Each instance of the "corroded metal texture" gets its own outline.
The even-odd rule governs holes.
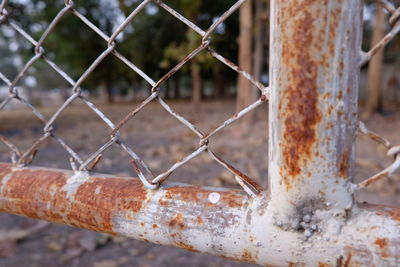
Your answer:
[[[252,199],[240,191],[227,189],[192,186],[181,184],[166,184],[155,190],[146,189],[139,179],[117,177],[34,167],[16,168],[9,164],[0,164],[0,211],[55,222],[106,233],[125,236],[159,244],[175,246],[189,250],[207,253],[237,260],[255,263],[265,266],[398,266],[400,262],[400,209],[371,206],[356,207],[351,214],[326,206],[305,216],[300,228],[293,229],[284,229],[274,223],[274,207],[269,203],[265,191]],[[316,231],[311,235],[307,234],[306,224]]]
[[[289,218],[300,218],[303,208],[316,209],[325,203],[345,209],[351,207],[352,203],[349,181],[352,175],[356,124],[356,108],[359,71],[358,66],[362,24],[361,0],[340,0],[328,1],[306,0],[291,0],[289,1],[271,1],[271,64],[270,72],[271,82],[269,142],[270,146],[270,166],[269,170],[271,199],[280,206],[277,212],[282,214],[279,222],[286,223]]]

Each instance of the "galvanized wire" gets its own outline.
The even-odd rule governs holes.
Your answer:
[[[110,36],[107,35],[76,9],[73,1],[69,0],[64,1],[65,7],[61,8],[37,41],[8,16],[7,7],[8,0],[2,0],[0,4],[0,24],[7,24],[26,40],[34,46],[34,54],[23,67],[13,80],[9,80],[4,74],[0,73],[0,78],[9,88],[9,96],[0,103],[0,112],[13,99],[18,101],[28,108],[44,125],[42,134],[26,151],[22,151],[14,144],[4,136],[0,135],[0,141],[6,145],[11,152],[11,160],[18,166],[25,166],[31,163],[42,143],[51,136],[70,156],[71,168],[76,171],[88,171],[93,168],[102,157],[102,155],[111,145],[115,144],[122,148],[132,160],[132,165],[144,185],[148,188],[155,189],[169,177],[171,173],[202,153],[207,152],[215,161],[235,175],[237,182],[251,195],[257,194],[261,191],[261,187],[247,176],[228,163],[212,151],[209,138],[267,101],[269,96],[269,89],[249,73],[243,70],[211,48],[212,41],[211,34],[230,16],[239,9],[246,0],[239,0],[224,13],[207,29],[203,30],[184,16],[160,0],[144,0],[132,11]],[[250,81],[261,93],[260,98],[207,133],[203,133],[193,124],[183,116],[176,112],[160,95],[164,83],[168,80],[188,62],[202,51],[206,51],[213,57]],[[117,49],[116,39],[146,6],[151,3],[155,3],[187,26],[201,37],[201,43],[160,79],[156,81],[120,53]],[[142,158],[129,146],[122,140],[119,131],[128,122],[133,119],[138,112],[151,102],[158,102],[165,110],[199,137],[199,147],[191,153],[160,174],[155,174]],[[118,122],[114,124],[98,107],[83,95],[80,86],[102,61],[111,54],[118,59],[146,81],[151,87],[151,94],[135,108],[128,113]],[[77,81],[73,80],[64,70],[53,61],[48,58],[42,45],[66,14],[73,14],[106,42],[107,47],[82,74]],[[63,111],[78,99],[82,101],[111,129],[110,138],[86,159],[82,159],[66,142],[56,135],[54,125],[55,121],[59,119]],[[56,111],[48,120],[41,112],[26,99],[19,95],[17,84],[21,81],[30,67],[39,60],[44,61],[66,81],[72,86],[72,94]],[[366,64],[378,50],[382,48],[394,38],[400,31],[400,8],[396,8],[388,0],[379,0],[390,15],[389,22],[392,28],[380,42],[369,51],[361,54],[360,66]],[[395,157],[394,163],[383,171],[361,183],[360,187],[366,186],[384,175],[389,175],[400,168],[399,146],[394,146],[384,139],[366,129],[365,124],[359,123],[359,130],[387,147],[390,155]]]
[[[391,144],[388,140],[382,137],[376,133],[368,129],[363,122],[359,121],[358,126],[358,130],[376,142],[384,146],[387,150],[387,155],[393,157],[393,163],[383,170],[374,175],[367,178],[358,184],[358,188],[364,188],[373,183],[385,177],[390,176],[397,171],[400,170],[400,145],[395,145]],[[367,52],[362,52],[361,55],[362,55],[361,59],[360,66],[362,66],[370,61],[371,59],[378,51],[383,49],[396,35],[400,33],[400,7],[396,8],[390,1],[386,0],[378,0],[377,2],[382,5],[387,12],[389,17],[389,25],[391,25],[391,30],[374,46]]]
[[[148,188],[155,189],[170,176],[172,172],[205,151],[217,162],[234,174],[239,184],[245,188],[246,192],[258,193],[262,190],[254,181],[218,156],[211,149],[209,138],[227,126],[233,123],[265,102],[268,97],[268,88],[258,81],[251,75],[215,51],[210,47],[211,41],[210,36],[218,26],[222,23],[247,0],[239,0],[223,14],[205,31],[162,1],[145,0],[138,5],[115,30],[109,37],[76,9],[73,1],[65,1],[65,7],[61,8],[37,41],[8,16],[6,9],[7,1],[3,0],[0,5],[0,22],[8,25],[34,46],[35,55],[26,63],[22,69],[12,81],[8,80],[5,75],[0,73],[0,79],[6,83],[9,88],[9,95],[0,105],[0,110],[4,108],[12,99],[16,99],[29,108],[44,124],[42,136],[36,140],[32,146],[22,153],[16,145],[12,143],[4,136],[0,136],[0,140],[12,151],[12,162],[19,166],[25,166],[31,163],[38,149],[49,136],[55,139],[71,156],[71,168],[76,171],[87,171],[94,167],[101,158],[104,151],[114,144],[119,145],[130,157],[134,168],[142,182]],[[247,79],[261,91],[261,97],[255,102],[236,114],[208,133],[201,133],[194,124],[178,113],[160,97],[163,84],[201,51],[207,51],[215,58]],[[202,37],[201,43],[183,59],[160,79],[155,81],[128,59],[118,52],[115,40],[145,7],[153,2],[158,5]],[[165,110],[199,137],[199,147],[194,151],[174,164],[168,170],[156,175],[137,153],[121,139],[119,130],[149,103],[154,101],[158,102]],[[111,54],[117,58],[145,80],[152,88],[149,96],[115,125],[97,106],[82,95],[80,86],[102,61]],[[73,14],[105,41],[108,48],[102,52],[75,82],[61,67],[47,57],[42,45],[66,14]],[[59,137],[55,135],[54,122],[59,119],[63,111],[77,99],[81,99],[111,130],[110,139],[84,160],[69,146]],[[25,75],[28,69],[38,60],[43,60],[65,80],[72,86],[72,94],[56,111],[52,116],[48,119],[37,109],[26,100],[19,96],[16,85]]]
[[[399,6],[396,10],[395,6],[389,1],[387,0],[377,0],[378,4],[382,4],[384,8],[385,8],[389,15],[389,25],[391,26],[391,30],[374,46],[367,52],[362,52],[361,55],[361,59],[359,64],[361,68],[363,66],[370,61],[373,56],[380,50],[384,48],[391,40],[393,40],[396,35],[400,33],[400,8]]]
[[[376,133],[368,129],[363,122],[359,122],[358,127],[359,132],[360,132],[376,142],[384,146],[387,150],[387,155],[393,157],[393,163],[383,170],[372,176],[364,180],[358,184],[358,188],[364,188],[373,183],[385,177],[390,176],[397,171],[400,170],[400,145],[395,145],[391,144],[388,140],[382,137]]]

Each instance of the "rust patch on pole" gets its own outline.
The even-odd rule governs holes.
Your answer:
[[[354,164],[354,140],[356,129],[357,94],[359,71],[358,67],[361,38],[362,20],[361,15],[362,5],[360,0],[338,0],[328,1],[306,0],[271,1],[271,23],[270,68],[271,90],[269,114],[269,187],[271,200],[281,207],[276,211],[278,224],[288,226],[295,217],[298,222],[308,212],[328,206],[337,208],[350,209],[353,202],[349,185]]]
[[[349,162],[349,151],[345,150],[347,151],[343,152],[340,158],[339,167],[339,171],[338,176],[343,178],[347,178],[349,175],[349,167],[350,169]]]
[[[291,189],[291,179],[296,179],[301,172],[301,168],[306,165],[308,161],[312,156],[312,148],[317,139],[316,127],[321,118],[321,113],[318,106],[319,96],[317,85],[317,72],[319,63],[313,57],[314,50],[311,47],[319,44],[319,40],[315,40],[315,33],[314,24],[319,22],[314,19],[307,6],[316,1],[306,1],[301,4],[288,3],[285,7],[283,3],[278,15],[280,20],[290,22],[291,31],[286,31],[283,22],[281,30],[282,32],[281,37],[283,43],[281,53],[283,64],[288,67],[288,76],[281,78],[289,80],[283,89],[282,87],[283,94],[279,103],[279,113],[280,119],[284,122],[283,137],[281,144],[283,156],[283,163],[281,167],[282,175],[287,189]]]

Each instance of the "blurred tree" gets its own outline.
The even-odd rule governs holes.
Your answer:
[[[11,80],[17,75],[18,71],[21,67],[22,62],[22,58],[20,54],[21,51],[24,51],[24,44],[22,41],[20,36],[16,34],[14,30],[10,27],[3,24],[0,29],[1,38],[0,43],[0,57],[1,61],[0,68],[0,72],[4,74],[7,78]],[[20,16],[25,13],[25,5],[18,3],[12,2],[8,4],[8,8],[9,16]],[[0,84],[4,83],[0,79]]]
[[[16,60],[17,61],[15,53],[12,53],[15,51],[10,51],[8,43],[12,43],[7,40],[10,39],[6,37],[2,40],[0,40],[0,59],[1,57],[0,72],[3,74],[8,78],[11,79],[17,75],[17,67]],[[4,83],[0,79],[0,85]]]
[[[214,95],[224,96],[226,92],[227,82],[226,68],[209,54],[205,52],[201,52],[192,59],[189,64],[184,70],[190,70],[192,94],[192,103],[195,108],[201,101],[203,93],[204,82],[202,77],[212,75],[214,82]],[[200,27],[204,29],[208,27],[224,12],[235,2],[230,0],[217,2],[209,0],[201,1],[181,0],[177,3],[182,11],[184,16]],[[165,49],[163,67],[170,67],[178,62],[201,44],[201,37],[191,29],[187,28],[185,39],[179,43],[173,42]],[[232,48],[231,44],[234,43],[235,35],[233,31],[227,32],[222,28],[227,25],[231,26],[237,24],[237,20],[234,16],[230,21],[225,21],[216,31],[212,36],[212,44],[220,53],[222,50],[225,55],[230,55],[227,57],[232,57],[232,50],[236,52],[236,47]]]
[[[149,3],[134,19],[118,37],[116,41],[118,51],[131,61],[153,79],[157,80],[201,43],[201,37],[177,19],[154,3]],[[73,78],[77,80],[82,74],[107,47],[107,43],[79,19],[69,12],[60,21],[52,32],[46,39],[43,45],[47,56],[53,60]],[[215,81],[213,95],[224,96],[235,77],[236,73],[231,70],[205,52],[201,52],[192,60],[167,83],[163,87],[170,85],[174,90],[174,98],[182,95],[179,87],[181,78],[191,77],[193,102],[198,103],[202,97],[203,78]],[[112,55],[108,55],[96,68],[83,83],[82,87],[95,90],[101,86],[107,94],[108,102],[113,102],[113,91],[117,88],[126,94],[128,90],[139,89],[143,87],[148,87],[142,78],[127,67]],[[110,36],[115,29],[138,5],[140,1],[130,1],[120,0],[116,3],[111,1],[77,0],[74,4],[74,8],[105,33]],[[15,14],[14,19],[31,35],[38,39],[52,20],[64,6],[64,0],[33,0],[22,3],[26,7],[26,11]],[[217,2],[210,0],[199,1],[179,0],[171,0],[167,3],[203,29],[207,28],[236,1],[233,0],[222,0]],[[226,57],[233,61],[237,59],[237,44],[235,40],[237,34],[238,16],[234,15],[222,23],[212,35],[212,47]],[[44,72],[48,65],[37,63],[37,73]],[[26,57],[26,60],[32,56],[32,47]]]
[[[172,43],[179,43],[183,41],[185,37],[182,33],[185,31],[185,25],[181,23],[171,15],[154,4],[148,4],[144,10],[138,14],[124,32],[124,37],[118,46],[124,55],[154,80],[157,80],[165,74],[164,66],[162,65],[165,49]],[[119,0],[119,6],[126,18],[138,5],[137,1],[129,1]],[[167,84],[163,84],[163,89],[166,89]],[[170,1],[175,4],[177,0]],[[175,89],[175,96],[178,94]]]
[[[239,65],[243,70],[247,72],[252,73],[252,39],[253,35],[252,30],[252,0],[248,0],[240,8],[240,13],[239,18],[240,23],[239,44]],[[252,84],[245,78],[241,75],[239,75],[237,85],[238,83],[236,108],[238,112],[239,111],[253,102],[254,96],[252,89]],[[249,122],[253,120],[254,116],[254,113],[249,113],[251,114],[247,115],[245,121]]]
[[[212,40],[211,47],[226,58],[234,62],[237,62],[238,54],[238,46],[237,37],[239,33],[239,19],[238,12],[235,12],[215,30],[214,34],[211,35]],[[213,79],[214,91],[214,96],[217,96],[221,98],[226,98],[230,93],[230,88],[233,84],[236,88],[237,73],[216,60],[212,60],[211,75]],[[204,28],[206,28],[231,6],[236,2],[234,1],[221,0],[216,2],[211,1],[202,7],[206,11],[207,10],[211,15],[211,19]]]
[[[185,35],[185,39],[178,43],[174,42],[170,44],[164,51],[164,60],[163,64],[165,68],[166,67],[171,68],[170,64],[166,62],[173,62],[173,64],[181,60],[192,51],[201,44],[201,37],[191,29],[187,27]],[[203,81],[201,75],[201,71],[200,62],[206,60],[211,57],[206,54],[198,54],[195,58],[191,59],[188,66],[189,66],[191,79],[191,88],[192,94],[191,101],[195,109],[199,104],[201,100],[203,86]],[[180,5],[183,11],[183,15],[195,24],[197,25],[199,22],[198,16],[200,8],[202,2],[200,1],[180,0]]]
[[[255,0],[255,8],[254,29],[255,27],[254,36],[254,41],[253,64],[253,75],[257,80],[261,80],[261,76],[263,72],[263,67],[267,65],[268,61],[267,57],[267,53],[269,38],[268,40],[269,30],[269,23],[268,25],[269,17],[269,0]],[[252,91],[254,95],[252,98],[256,99],[259,93],[258,89],[254,87]]]
[[[45,41],[43,45],[47,55],[63,68],[73,79],[77,80],[101,53],[107,48],[106,42],[77,18],[68,12],[60,21],[52,32]],[[113,27],[118,18],[118,10],[105,1],[89,0],[75,2],[75,8],[104,32],[108,35],[112,34]],[[38,40],[44,31],[49,24],[58,13],[64,5],[64,0],[32,0],[32,2],[27,2],[28,9],[28,16],[31,20],[31,26],[26,30]],[[107,101],[110,103],[114,102],[113,89],[113,81],[120,77],[121,69],[115,57],[109,55],[83,83],[92,90],[99,86],[103,88],[107,96]]]
[[[377,53],[371,60],[369,64],[368,71],[368,92],[366,106],[365,111],[362,116],[365,119],[369,117],[374,113],[380,110],[382,103],[382,98],[381,91],[383,63],[384,49],[380,49]],[[377,44],[385,35],[385,22],[386,18],[382,4],[375,4],[375,15],[373,20],[373,24],[371,44],[371,48]]]

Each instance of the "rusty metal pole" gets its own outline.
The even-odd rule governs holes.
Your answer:
[[[358,67],[362,32],[362,4],[360,0],[341,0],[321,1],[299,0],[271,1],[271,22],[270,69],[271,93],[269,115],[269,172],[270,198],[274,206],[279,207],[274,211],[277,223],[289,228],[299,228],[304,216],[311,216],[316,209],[331,208],[346,212],[350,210],[353,204],[351,181],[353,169],[356,126],[357,95],[359,75]]]

